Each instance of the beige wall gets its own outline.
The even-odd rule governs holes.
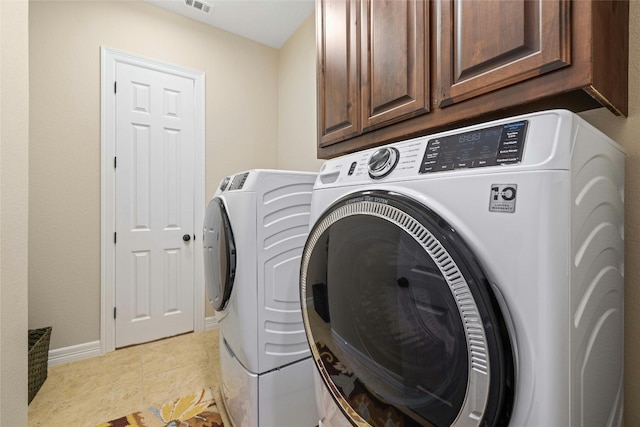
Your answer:
[[[279,133],[278,166],[283,169],[318,171],[323,162],[317,159],[316,146],[316,79],[315,16],[313,13],[298,29],[280,50],[279,71]]]
[[[30,82],[30,150],[29,317],[29,327],[53,326],[51,348],[55,349],[100,340],[100,47],[104,46],[206,72],[206,200],[210,198],[221,178],[230,173],[251,168],[277,168],[278,111],[278,51],[274,49],[188,19],[140,1],[31,1],[29,14]]]
[[[27,323],[28,212],[28,117],[29,113],[28,60],[28,2],[24,0],[14,1],[0,1],[0,426],[23,426],[27,425]]]

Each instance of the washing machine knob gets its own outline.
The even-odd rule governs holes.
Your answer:
[[[374,179],[378,179],[386,176],[394,169],[398,162],[399,158],[399,151],[393,147],[383,147],[373,152],[368,161],[368,168],[370,177]]]
[[[221,182],[219,188],[222,191],[224,191],[229,183],[231,179],[229,176],[226,176]]]

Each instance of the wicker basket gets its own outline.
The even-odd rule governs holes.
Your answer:
[[[28,331],[28,402],[30,403],[33,399],[46,379],[47,378],[49,345],[52,327],[47,327]]]

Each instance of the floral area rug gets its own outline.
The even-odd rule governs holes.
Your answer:
[[[153,407],[121,417],[105,423],[99,424],[95,427],[217,427],[223,427],[223,422],[211,389],[206,389],[163,404],[163,405],[157,408]]]
[[[324,366],[334,385],[351,407],[344,410],[353,410],[370,425],[374,427],[419,427],[424,424],[419,423],[403,413],[396,407],[373,395],[355,374],[346,367],[331,350],[322,342],[315,342]]]

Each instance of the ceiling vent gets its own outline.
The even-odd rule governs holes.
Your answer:
[[[213,6],[207,3],[197,0],[185,0],[185,4],[190,7],[192,7],[205,13],[209,13],[213,8]]]

